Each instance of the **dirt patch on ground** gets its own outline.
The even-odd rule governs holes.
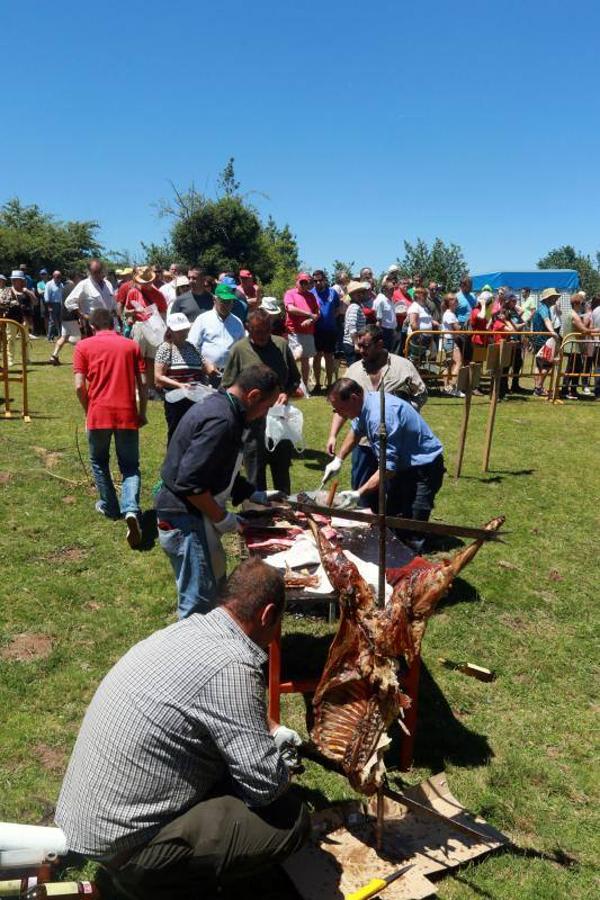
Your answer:
[[[47,771],[55,773],[63,771],[65,767],[66,755],[63,749],[53,748],[47,745],[41,743],[33,747],[33,754]]]
[[[67,495],[62,498],[62,502],[68,505],[73,505],[76,501],[76,497],[72,495]]]
[[[53,647],[53,641],[48,635],[44,634],[29,633],[25,632],[14,636],[7,644],[0,648],[0,655],[3,659],[11,661],[26,662],[47,658],[51,654]]]
[[[55,467],[57,463],[61,460],[64,455],[64,453],[60,451],[52,451],[42,447],[35,446],[31,447],[45,467],[50,469]]]
[[[11,473],[7,472],[0,472],[0,486],[8,484],[12,477]]]
[[[89,555],[89,551],[81,547],[75,546],[61,547],[42,558],[46,561],[58,564],[65,562],[77,562],[83,560]]]

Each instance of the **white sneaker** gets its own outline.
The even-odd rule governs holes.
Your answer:
[[[583,394],[589,396],[590,396],[592,392],[591,391],[589,387],[584,387],[583,390]]]
[[[465,398],[465,394],[461,391],[456,388],[452,390],[452,396],[459,398]]]

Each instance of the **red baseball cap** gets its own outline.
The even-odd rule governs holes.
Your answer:
[[[250,270],[244,269],[240,270],[239,274],[240,278],[247,278],[252,277],[252,274]]]

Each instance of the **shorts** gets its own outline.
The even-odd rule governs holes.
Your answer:
[[[288,342],[295,359],[314,357],[316,351],[314,334],[304,334],[290,333]]]
[[[334,331],[316,330],[314,336],[314,344],[317,353],[331,354],[335,352],[336,346],[337,333]]]
[[[138,343],[143,358],[154,360],[155,358],[158,347],[149,341],[146,337],[140,322],[135,322],[131,332],[131,339]]]
[[[72,320],[70,321],[63,321],[61,324],[61,337],[69,340],[70,343],[77,343],[81,338],[81,332],[78,320]]]

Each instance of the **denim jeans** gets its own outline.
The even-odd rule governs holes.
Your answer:
[[[104,514],[113,519],[132,512],[139,513],[140,509],[139,505],[140,485],[141,481],[139,463],[139,432],[135,429],[92,429],[87,432],[91,466]],[[119,503],[110,472],[110,444],[113,435],[118,464],[122,477],[121,499]]]
[[[61,333],[61,328],[62,308],[60,303],[48,303],[46,307],[47,311],[48,322],[47,335],[48,339],[59,338]]]
[[[187,514],[171,514],[157,510],[159,543],[170,560],[175,575],[178,598],[177,614],[181,620],[194,613],[207,613],[214,607],[217,595],[217,585],[212,567],[207,543],[204,523],[201,517]]]

